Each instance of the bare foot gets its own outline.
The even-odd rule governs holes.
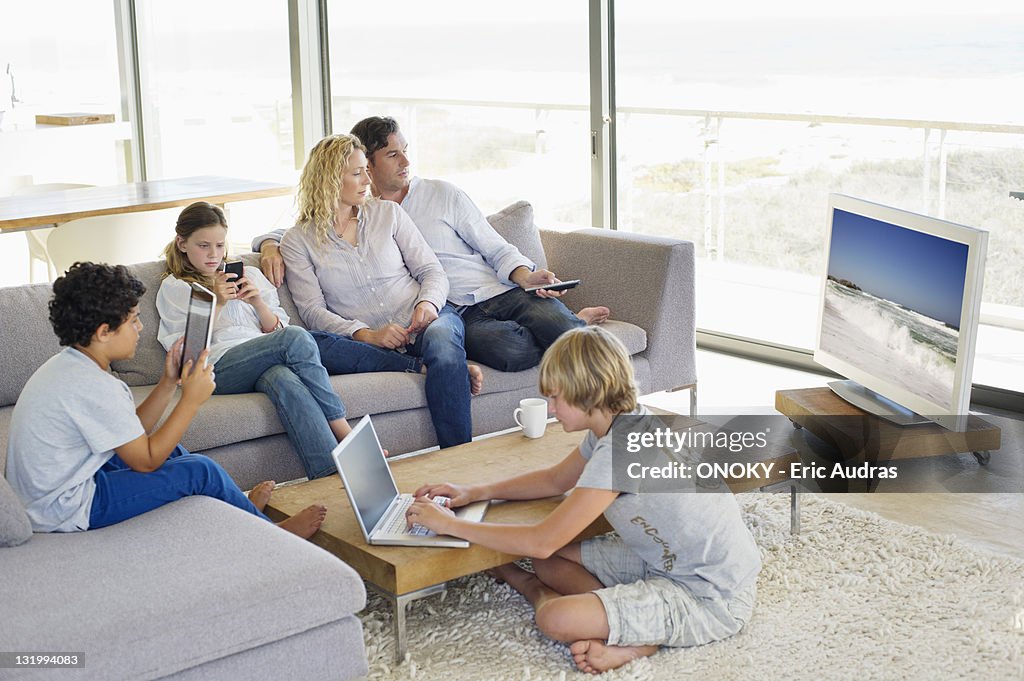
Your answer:
[[[609,308],[602,306],[582,308],[576,315],[589,325],[597,325],[601,324],[609,318],[610,312]]]
[[[263,481],[254,486],[248,494],[248,498],[259,511],[263,511],[270,499],[275,485],[275,481]]]
[[[584,672],[592,674],[598,674],[621,666],[639,658],[649,656],[658,650],[658,646],[609,646],[601,640],[582,640],[571,644],[570,649],[577,667]]]
[[[325,519],[327,510],[323,505],[310,505],[295,515],[279,523],[278,526],[300,537],[307,539],[317,532]]]
[[[479,366],[472,364],[468,364],[467,366],[469,374],[471,395],[475,396],[481,394],[483,383],[483,372]]]

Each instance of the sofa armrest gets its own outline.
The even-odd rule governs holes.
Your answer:
[[[633,323],[647,332],[647,350],[642,354],[649,360],[653,390],[658,391],[696,382],[695,353],[695,288],[694,245],[687,241],[600,229],[588,228],[570,231],[539,230],[550,268],[562,279],[580,278],[583,284],[562,298],[571,309],[604,304],[610,309],[612,318]]]

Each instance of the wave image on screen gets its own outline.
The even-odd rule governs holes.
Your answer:
[[[819,347],[846,362],[945,409],[952,410],[960,321],[967,262],[966,245],[843,211],[837,210],[833,223]]]

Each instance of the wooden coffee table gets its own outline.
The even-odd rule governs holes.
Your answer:
[[[408,602],[444,591],[447,581],[505,564],[522,557],[496,551],[474,544],[467,548],[440,548],[373,546],[367,544],[353,512],[339,475],[276,489],[265,513],[277,522],[316,502],[328,508],[326,521],[311,541],[345,561],[392,605],[397,660],[404,659],[406,647],[405,609]],[[545,436],[530,440],[517,431],[390,463],[399,491],[411,493],[424,483],[446,481],[468,483],[487,482],[555,464],[566,456],[582,439],[582,434],[565,433],[559,424],[549,424]],[[561,501],[562,496],[548,499],[492,504],[485,518],[488,522],[511,523],[535,523],[546,517]],[[611,529],[602,516],[588,527],[577,539],[599,535]]]
[[[338,475],[276,489],[266,509],[267,515],[278,522],[315,502],[328,508],[326,522],[310,540],[339,557],[356,570],[365,581],[388,600],[392,608],[397,661],[404,659],[407,642],[405,613],[408,602],[444,591],[447,581],[505,564],[522,557],[497,551],[473,544],[468,548],[439,548],[376,546],[367,545]],[[558,423],[549,423],[545,435],[538,439],[525,438],[519,429],[452,448],[390,462],[399,491],[411,493],[426,482],[480,483],[500,479],[560,462],[582,439],[583,433],[566,433]],[[552,512],[564,496],[538,500],[492,503],[485,518],[487,522],[528,524],[539,522]],[[799,460],[793,448],[779,447],[766,453],[764,458],[786,465]],[[608,532],[612,529],[601,515],[577,537],[576,541]],[[798,531],[797,490],[791,488],[792,530]],[[748,481],[727,481],[734,492],[752,489]],[[761,489],[789,483],[788,479],[767,481]]]

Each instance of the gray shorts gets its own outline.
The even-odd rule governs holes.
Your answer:
[[[607,587],[594,592],[601,601],[607,616],[609,628],[608,644],[625,646],[646,645],[662,645],[674,647],[691,647],[727,638],[739,632],[751,618],[756,594],[756,584],[728,599],[695,597],[685,586],[661,576],[650,573],[642,559],[615,535],[607,535],[583,541],[581,545],[581,564]]]

